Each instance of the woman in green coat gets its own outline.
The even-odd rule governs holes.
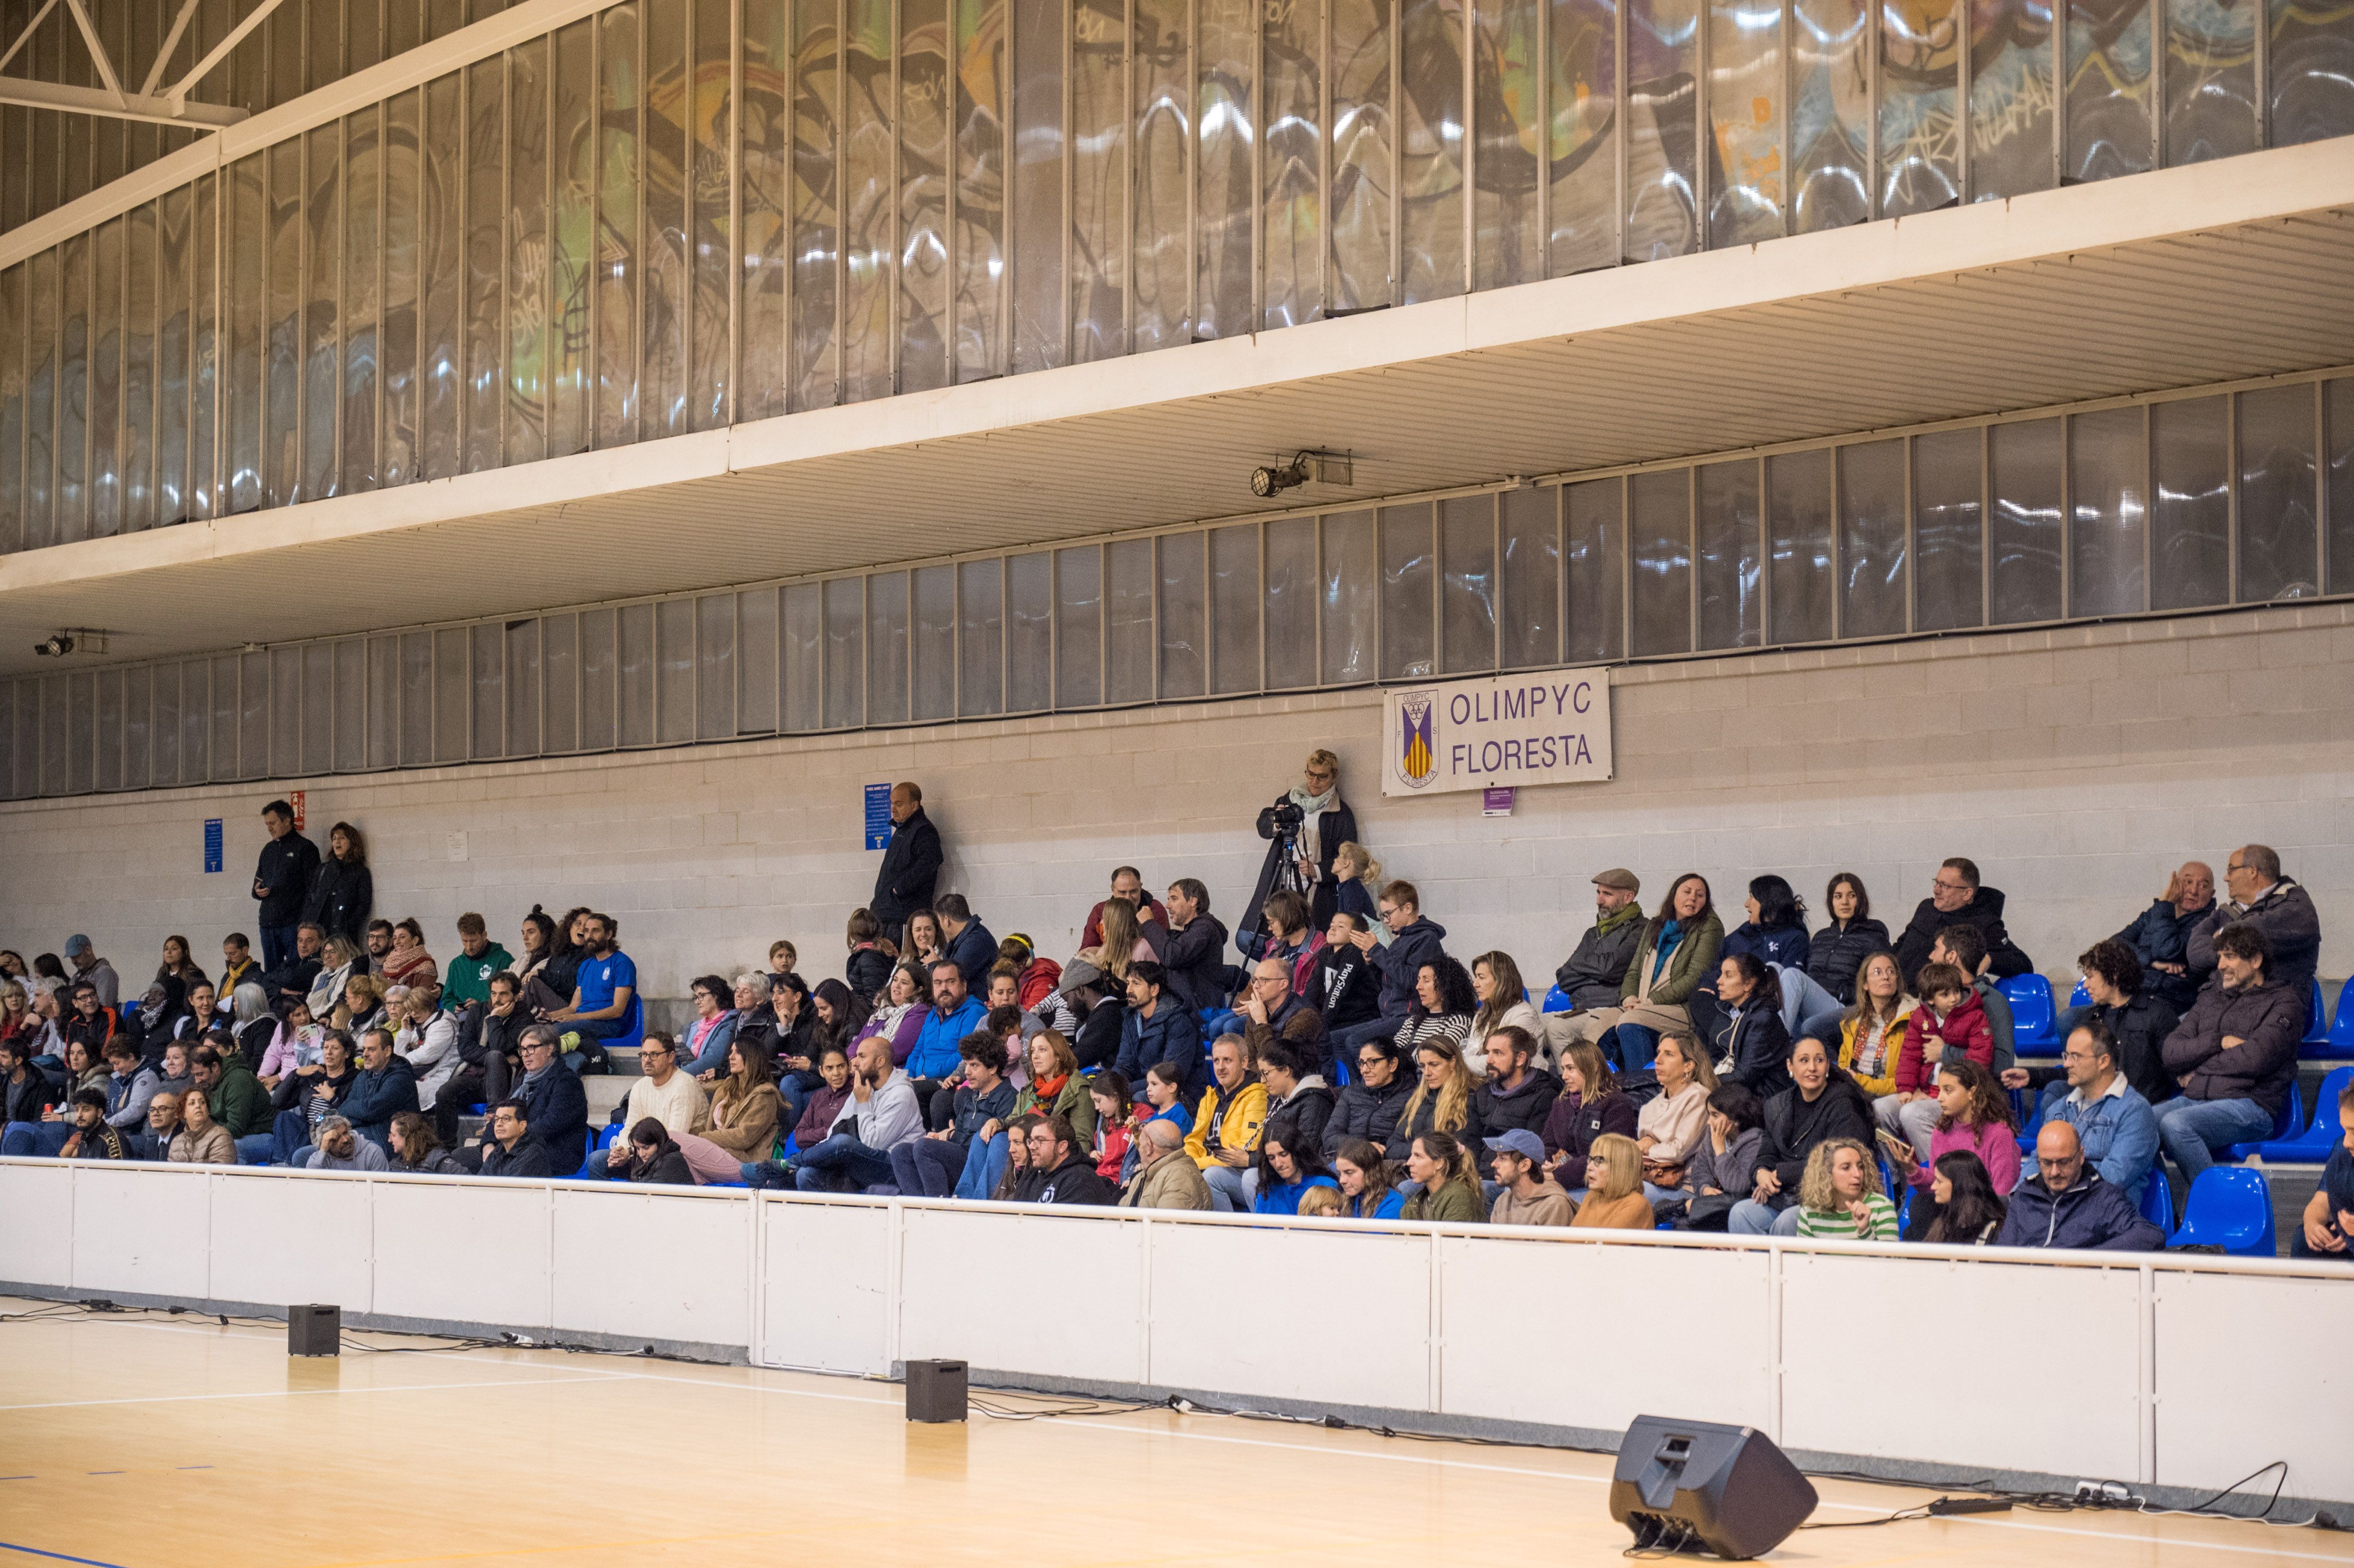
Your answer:
[[[1085,1151],[1093,1148],[1097,1118],[1088,1083],[1079,1075],[1073,1048],[1063,1034],[1050,1028],[1031,1038],[1026,1048],[1030,1082],[1018,1097],[1012,1114],[1015,1117],[1033,1112],[1048,1117],[1059,1116],[1068,1119],[1076,1139],[1073,1148]]]
[[[1405,1202],[1399,1218],[1449,1223],[1478,1223],[1485,1219],[1479,1182],[1470,1150],[1450,1134],[1434,1130],[1417,1134],[1411,1142],[1407,1159],[1408,1174],[1420,1187]]]
[[[1690,1003],[1694,992],[1714,980],[1723,932],[1707,881],[1695,872],[1680,876],[1644,930],[1622,982],[1622,1002],[1613,1029],[1601,1037],[1605,1052],[1615,1054],[1623,1071],[1638,1071],[1650,1067],[1659,1033],[1692,1028]]]

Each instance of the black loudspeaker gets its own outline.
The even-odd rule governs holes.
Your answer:
[[[937,1423],[961,1423],[967,1419],[968,1367],[963,1361],[910,1361],[906,1363],[906,1417],[910,1422]]]
[[[1612,1516],[1632,1530],[1638,1548],[1662,1552],[1694,1551],[1734,1560],[1760,1556],[1784,1541],[1817,1507],[1817,1491],[1770,1439],[1751,1428],[1642,1415],[1630,1425],[1618,1451],[1608,1499]]]
[[[340,1307],[333,1304],[321,1305],[294,1305],[288,1308],[289,1355],[298,1357],[336,1357],[340,1351]]]

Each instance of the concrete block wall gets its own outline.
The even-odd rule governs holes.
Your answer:
[[[419,917],[438,955],[455,949],[454,917],[479,909],[507,945],[529,906],[589,905],[616,914],[651,998],[681,997],[695,974],[751,967],[778,936],[794,938],[812,979],[840,973],[843,917],[868,896],[879,855],[860,847],[864,784],[916,778],[951,848],[942,886],[965,892],[992,930],[1027,932],[1049,956],[1067,957],[1113,863],[1135,862],[1156,890],[1183,874],[1202,876],[1229,923],[1262,863],[1251,821],[1318,745],[1335,749],[1364,834],[1390,874],[1416,882],[1459,956],[1503,947],[1539,989],[1591,918],[1590,874],[1615,863],[1635,868],[1652,904],[1679,871],[1702,871],[1734,924],[1748,876],[1780,871],[1817,906],[1833,871],[1861,874],[1882,917],[1900,928],[1946,854],[1968,854],[2009,898],[2010,929],[2063,994],[2078,951],[2128,921],[2188,856],[2217,866],[2242,842],[2272,842],[2322,910],[2325,977],[2354,969],[2354,604],[2321,606],[1638,666],[1617,672],[1615,781],[1525,791],[1511,817],[1483,818],[1476,793],[1390,800],[1379,797],[1380,694],[1310,694],[591,757],[0,805],[0,944],[31,956],[87,930],[128,979],[150,972],[164,935],[186,934],[209,969],[222,932],[255,924],[249,892],[263,802],[303,787],[313,837],[347,818],[369,835],[379,915]],[[202,872],[202,823],[227,822],[226,870]]]

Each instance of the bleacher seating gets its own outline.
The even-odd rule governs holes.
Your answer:
[[[1544,998],[1541,1012],[1547,1014],[1564,1013],[1574,1011],[1572,998],[1557,984],[1550,988]]]
[[[2018,1055],[2057,1055],[2060,1045],[2054,1028],[2054,1010],[2051,985],[2041,975],[2031,973],[1999,980],[1997,988],[2009,1003],[2013,1016],[2013,1049]]]
[[[2349,1001],[2354,1001],[2354,978],[2349,978],[2340,989],[2334,1017],[2326,1028],[2322,1025],[2320,985],[2317,980],[2314,994],[2315,1016],[2299,1054],[2306,1059],[2354,1058],[2354,1008],[2349,1008]]]
[[[2203,1245],[2220,1246],[2227,1255],[2269,1258],[2277,1255],[2276,1237],[2269,1184],[2262,1171],[2249,1169],[2214,1166],[2199,1175],[2186,1200],[2183,1224],[2167,1244],[2171,1248]]]
[[[2299,1085],[2292,1080],[2288,1092],[2275,1118],[2275,1125],[2271,1139],[2253,1140],[2233,1145],[2225,1158],[2233,1161],[2244,1160],[2257,1156],[2267,1143],[2284,1140],[2293,1136],[2304,1128],[2304,1107]]]
[[[2343,1131],[2338,1108],[2338,1097],[2354,1077],[2354,1066],[2337,1067],[2325,1077],[2319,1087],[2310,1124],[2300,1129],[2293,1128],[2287,1136],[2259,1144],[2256,1152],[2267,1163],[2325,1162],[2342,1139]]]

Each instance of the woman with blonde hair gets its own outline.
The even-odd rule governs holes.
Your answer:
[[[1900,1238],[1899,1213],[1882,1189],[1877,1160],[1862,1142],[1852,1138],[1833,1138],[1817,1144],[1809,1153],[1799,1184],[1797,1235],[1810,1239],[1860,1239],[1891,1241]]]
[[[1479,1223],[1486,1219],[1481,1188],[1469,1148],[1461,1140],[1445,1132],[1431,1129],[1412,1139],[1405,1160],[1415,1189],[1400,1211],[1401,1219],[1458,1223]]]
[[[1572,1228],[1653,1229],[1657,1224],[1650,1202],[1644,1196],[1640,1152],[1634,1139],[1618,1134],[1607,1134],[1596,1139],[1588,1157],[1587,1192],[1571,1222]]]
[[[1449,1132],[1468,1140],[1479,1135],[1474,1101],[1477,1082],[1462,1057],[1460,1047],[1454,1040],[1435,1039],[1419,1044],[1414,1054],[1422,1076],[1400,1110],[1387,1144],[1388,1158],[1394,1163],[1405,1163],[1416,1138],[1426,1131]]]
[[[346,979],[342,997],[334,1009],[328,1020],[330,1027],[348,1033],[355,1036],[385,1022],[378,980],[371,975],[353,974]]]
[[[1687,1196],[1683,1190],[1686,1166],[1708,1133],[1705,1120],[1709,1098],[1719,1084],[1708,1054],[1690,1033],[1671,1032],[1659,1038],[1653,1068],[1662,1092],[1640,1107],[1636,1130],[1647,1194],[1663,1213],[1682,1206]]]
[[[1370,929],[1377,921],[1377,891],[1383,884],[1384,871],[1382,864],[1363,844],[1351,841],[1342,842],[1335,854],[1333,874],[1335,882],[1334,910],[1361,917]]]
[[[1103,940],[1098,948],[1083,951],[1078,956],[1124,985],[1132,963],[1154,959],[1154,950],[1142,935],[1135,906],[1122,899],[1108,899],[1099,918]]]
[[[1357,820],[1339,790],[1339,759],[1332,751],[1319,747],[1306,757],[1300,781],[1258,812],[1256,830],[1268,846],[1258,878],[1235,929],[1251,934],[1262,930],[1261,911],[1266,899],[1280,886],[1302,891],[1309,903],[1310,928],[1324,929],[1337,907],[1341,884],[1335,863],[1341,845],[1357,838]],[[1284,860],[1287,844],[1293,853],[1288,865]]]
[[[305,998],[313,1018],[327,1018],[345,993],[345,982],[355,974],[367,975],[367,967],[362,957],[363,949],[349,938],[338,934],[327,938],[322,947],[322,969]]]
[[[1850,1075],[1866,1096],[1874,1099],[1896,1094],[1895,1073],[1909,1019],[1918,1005],[1917,999],[1904,993],[1896,953],[1883,948],[1868,954],[1852,977],[1854,1001],[1842,1018],[1837,1065]]]

